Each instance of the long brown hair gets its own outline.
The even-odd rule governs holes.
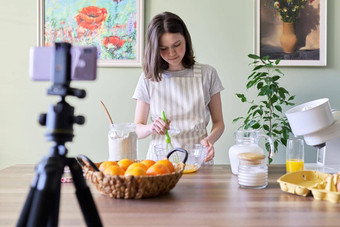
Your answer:
[[[185,68],[189,68],[193,66],[195,62],[194,57],[192,46],[191,38],[189,33],[185,24],[181,18],[175,14],[168,12],[164,12],[155,16],[150,22],[148,26],[147,37],[147,41],[145,50],[144,61],[143,67],[146,78],[156,81],[161,81],[161,73],[169,67],[168,63],[162,59],[160,55],[159,42],[161,36],[165,33],[179,33],[183,35],[185,39],[186,45],[186,51],[184,56],[182,60],[182,63]]]

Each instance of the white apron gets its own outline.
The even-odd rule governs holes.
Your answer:
[[[171,144],[175,147],[183,147],[184,145],[199,144],[201,140],[207,136],[206,125],[207,127],[206,116],[202,80],[201,65],[195,64],[193,68],[194,76],[192,77],[174,77],[162,78],[162,81],[158,82],[151,82],[150,91],[150,115],[152,123],[157,118],[162,116],[163,109],[167,118],[171,120],[170,129],[173,127],[179,130],[179,133],[173,135],[170,132]],[[159,135],[153,132],[147,155],[147,159],[151,159],[156,160],[156,155],[154,149],[154,145],[161,144],[166,144],[165,139],[165,135]]]

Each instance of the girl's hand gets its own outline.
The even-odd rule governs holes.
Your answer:
[[[152,133],[160,134],[161,135],[165,135],[167,129],[168,130],[169,130],[169,126],[171,121],[169,120],[168,119],[168,123],[165,123],[163,119],[160,117],[158,118],[153,122],[151,127],[152,131]]]
[[[204,161],[207,162],[213,159],[215,155],[215,153],[213,145],[207,138],[205,138],[201,140],[201,145],[204,145],[202,146],[207,147],[207,155]]]

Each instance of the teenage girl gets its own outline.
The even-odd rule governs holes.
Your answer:
[[[221,102],[220,92],[224,89],[215,69],[209,65],[197,64],[194,57],[190,35],[185,24],[179,16],[169,12],[164,12],[155,16],[148,25],[147,38],[143,67],[144,71],[140,77],[133,98],[137,100],[135,114],[136,131],[139,139],[152,135],[152,138],[147,155],[147,159],[155,159],[156,155],[154,149],[154,145],[161,144],[165,144],[165,131],[174,128],[178,129],[178,133],[171,135],[171,143],[176,147],[182,147],[189,144],[195,144],[199,143],[208,148],[206,162],[212,161],[215,155],[214,144],[220,137],[224,130],[224,126]],[[212,129],[208,135],[206,128],[211,117],[212,123]],[[162,119],[162,111],[164,111],[169,123],[165,123]],[[151,123],[148,124],[148,117],[150,113]]]

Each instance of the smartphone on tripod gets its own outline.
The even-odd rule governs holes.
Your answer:
[[[97,48],[89,46],[72,46],[70,51],[71,57],[71,80],[96,80],[97,55]],[[32,80],[37,81],[49,81],[52,77],[54,72],[53,69],[55,49],[53,46],[48,46],[46,47],[34,47],[30,48],[29,59],[29,75]]]

